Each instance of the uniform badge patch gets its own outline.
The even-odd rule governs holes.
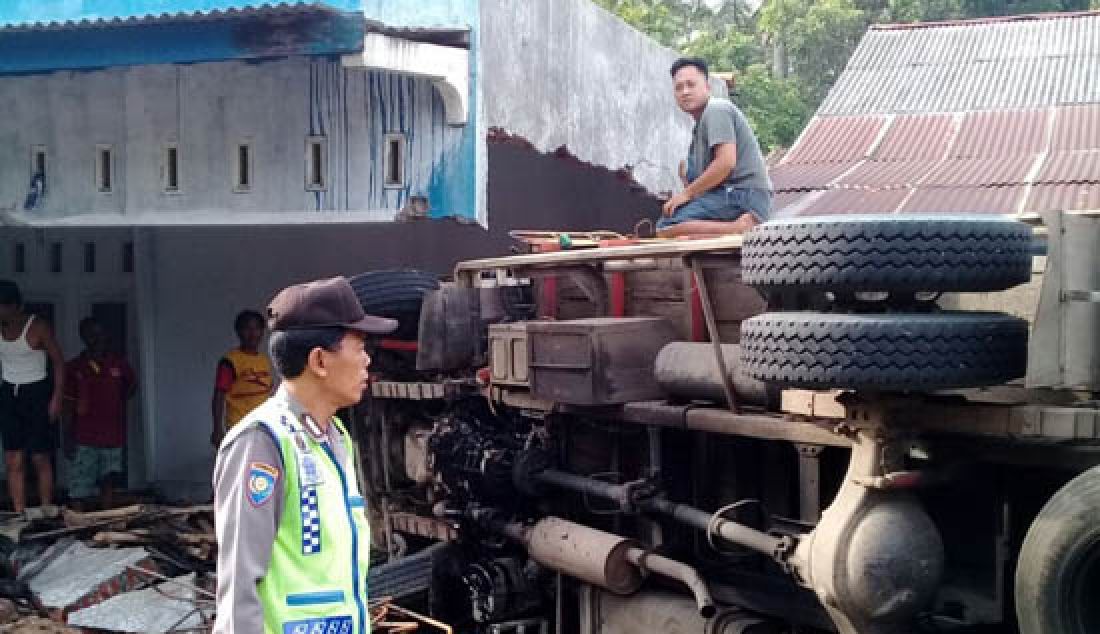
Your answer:
[[[259,462],[250,462],[246,487],[249,501],[254,506],[259,507],[266,503],[272,496],[280,473],[277,468],[268,464]]]

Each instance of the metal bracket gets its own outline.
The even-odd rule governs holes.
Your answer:
[[[1068,290],[1062,292],[1061,298],[1063,302],[1077,302],[1100,303],[1100,291]]]
[[[721,374],[722,384],[728,407],[735,413],[739,412],[733,384],[725,358],[714,312],[714,307],[712,303],[705,277],[705,272],[701,261],[697,258],[688,258],[700,299],[709,337],[713,346],[717,365]]]

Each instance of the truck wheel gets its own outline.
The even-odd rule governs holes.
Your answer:
[[[914,391],[999,384],[1025,375],[1028,327],[1025,320],[998,313],[962,312],[885,314],[838,314],[803,312],[778,312],[765,314],[743,321],[741,329],[741,360],[749,374],[761,380],[783,386],[819,389],[842,388],[893,391]]]
[[[1024,541],[1018,563],[1015,581],[1015,598],[1020,634],[1091,634],[1100,631],[1100,537],[1100,467],[1094,467],[1069,482],[1050,499],[1033,522]]]
[[[416,339],[420,312],[424,296],[427,292],[438,289],[440,284],[438,276],[432,273],[413,270],[385,270],[369,272],[354,276],[349,280],[364,310],[369,314],[396,319],[399,325],[392,337],[401,339]]]
[[[1028,281],[1031,274],[1031,228],[1022,222],[986,217],[947,216],[876,217],[840,216],[781,220],[760,225],[746,235],[742,251],[742,269],[745,283],[763,290],[790,290],[794,289],[851,292],[899,291],[967,292],[1003,290]]]

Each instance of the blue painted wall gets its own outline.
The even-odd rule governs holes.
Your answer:
[[[203,21],[183,20],[152,21],[135,26],[85,26],[80,28],[0,31],[0,74],[44,72],[56,70],[82,70],[129,65],[266,58],[280,56],[349,53],[362,50],[365,24],[361,13],[319,12],[289,14],[273,11],[263,14]]]
[[[24,29],[0,30],[0,75],[22,75],[63,70],[106,72],[103,80],[121,93],[95,95],[90,87],[84,106],[94,111],[125,113],[127,101],[120,95],[139,90],[139,66],[150,66],[150,77],[179,74],[186,79],[180,84],[186,93],[189,78],[203,76],[202,63],[195,70],[165,70],[171,64],[308,55],[325,56],[361,50],[365,18],[394,26],[469,28],[471,32],[469,122],[463,127],[448,127],[442,122],[443,106],[430,82],[376,72],[368,74],[342,70],[336,57],[313,63],[309,76],[311,100],[323,100],[310,110],[310,126],[317,127],[332,117],[334,129],[355,128],[358,118],[341,111],[366,98],[366,120],[374,128],[360,132],[373,135],[402,131],[435,147],[429,152],[410,153],[410,171],[426,177],[409,190],[373,189],[372,172],[349,167],[364,160],[382,162],[375,143],[350,141],[345,155],[333,155],[332,168],[347,167],[348,189],[339,202],[334,193],[311,195],[307,205],[297,207],[300,196],[280,197],[263,206],[279,211],[297,208],[371,212],[400,208],[412,194],[428,196],[433,216],[480,217],[478,192],[485,191],[484,166],[479,171],[478,96],[478,44],[479,0],[330,0],[297,4],[325,6],[298,26],[274,9],[247,17],[198,22],[156,21],[125,27],[99,25],[63,30]],[[201,12],[277,4],[236,0],[0,0],[0,25]],[[75,192],[67,213],[98,211],[186,210],[180,199],[134,197],[105,199]],[[45,92],[38,89],[65,83],[56,78],[21,81],[0,79],[0,102],[6,94],[18,102],[17,91]],[[191,201],[191,210],[238,209],[243,205],[237,196],[222,200],[215,196],[213,201]],[[265,112],[268,104],[256,103],[251,118],[278,120],[281,115]],[[17,177],[0,173],[0,182],[18,180],[18,189],[25,189],[21,168]],[[81,92],[78,79],[72,78],[63,90]],[[49,137],[52,146],[67,144],[55,130]],[[96,143],[74,130],[74,142]],[[119,136],[132,122],[117,122]],[[335,140],[331,152],[345,152]],[[334,106],[328,98],[348,102]],[[143,152],[138,147],[128,147],[127,152]],[[15,132],[0,130],[0,138]]]
[[[320,211],[345,213],[364,221],[387,221],[413,196],[427,196],[435,215],[473,216],[474,173],[466,128],[447,125],[442,100],[430,80],[385,72],[344,68],[336,57],[293,57],[259,62],[235,61],[185,65],[148,65],[84,72],[0,77],[0,197],[0,210],[16,210],[29,216],[59,217],[91,213],[133,215],[171,214],[183,221],[190,212],[205,221],[235,213],[306,213]],[[329,187],[323,192],[306,191],[305,182],[306,138],[322,134],[328,142]],[[383,153],[386,133],[406,135],[405,188],[388,188],[384,185]],[[41,145],[47,150],[46,194],[34,209],[22,211],[31,182],[30,159],[32,148]],[[234,148],[238,142],[249,142],[253,152],[254,184],[250,193],[234,193],[232,181]],[[114,147],[113,192],[101,194],[94,185],[95,150],[100,143]],[[166,143],[178,143],[180,192],[165,193],[161,179]]]
[[[0,5],[0,25],[9,25],[90,20],[105,18],[126,18],[165,14],[207,12],[219,10],[252,8],[271,3],[237,0],[4,0]],[[301,4],[318,4],[344,11],[361,11],[362,0],[322,0],[318,2],[297,2]],[[295,4],[295,0],[277,0],[289,4]]]
[[[433,216],[456,215],[485,220],[485,209],[479,209],[478,190],[485,192],[485,169],[478,170],[478,160],[487,160],[483,151],[484,139],[479,135],[478,106],[480,95],[479,57],[481,53],[480,26],[480,0],[428,0],[406,1],[384,0],[362,0],[362,9],[367,18],[389,25],[415,27],[469,28],[471,32],[469,121],[463,130],[460,147],[455,153],[447,157],[433,178],[431,189],[434,199],[446,201],[438,209],[433,206]],[[484,207],[484,195],[479,204]],[[462,210],[459,214],[452,210]]]
[[[480,0],[417,0],[413,1],[377,0],[361,0],[361,8],[367,17],[387,24],[417,27],[468,27],[476,29],[479,19]]]

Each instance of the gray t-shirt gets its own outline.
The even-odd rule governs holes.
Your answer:
[[[711,97],[694,129],[688,157],[687,170],[689,182],[698,178],[713,161],[715,146],[725,143],[736,143],[736,165],[724,184],[738,188],[768,190],[772,189],[765,161],[754,133],[744,114],[729,100]]]

